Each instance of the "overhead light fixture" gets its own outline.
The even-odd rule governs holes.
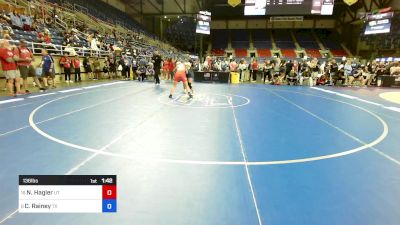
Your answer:
[[[167,17],[168,16],[164,16],[165,20]]]

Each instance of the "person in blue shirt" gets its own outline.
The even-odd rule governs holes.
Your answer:
[[[21,29],[22,31],[23,26],[21,18],[17,12],[14,12],[9,14],[12,26],[12,28],[17,29]]]
[[[56,87],[54,81],[54,60],[52,56],[47,53],[49,52],[45,49],[42,49],[42,60],[41,64],[42,70],[42,77],[45,87],[49,86],[48,85],[48,83],[50,80],[54,89]]]

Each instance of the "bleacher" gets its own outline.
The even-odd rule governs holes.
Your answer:
[[[254,30],[252,31],[253,37],[253,42],[254,48],[259,49],[271,49],[272,47],[272,42],[270,34],[271,33],[267,30]]]
[[[290,31],[286,30],[276,29],[278,30],[273,30],[272,34],[273,34],[276,46],[281,49],[295,49],[296,47],[290,35]]]
[[[247,57],[248,52],[246,48],[238,48],[236,49],[235,50],[235,56],[238,57]]]
[[[270,57],[272,56],[271,51],[270,49],[257,49],[258,58],[259,57]]]
[[[186,50],[193,50],[194,47],[193,44],[195,41],[195,23],[192,18],[186,17],[181,17],[181,18],[168,27],[166,31],[166,38],[168,41],[181,49]]]
[[[211,52],[212,55],[217,56],[224,56],[225,54],[225,50],[223,49],[212,49]]]
[[[326,30],[317,30],[316,33],[319,38],[322,42],[318,43],[311,30],[300,30],[294,31],[295,41],[291,35],[292,31],[284,29],[267,30],[257,29],[249,31],[248,30],[237,30],[212,30],[211,33],[212,48],[210,53],[215,56],[224,56],[228,47],[229,38],[231,40],[231,44],[236,57],[247,57],[251,41],[256,51],[257,57],[264,58],[272,57],[272,53],[274,42],[278,51],[279,49],[283,58],[297,58],[298,57],[296,50],[301,50],[296,48],[295,39],[299,46],[309,58],[323,58],[323,57],[320,51],[322,47],[320,44],[324,45],[326,49],[331,51],[333,57],[337,57],[348,56],[347,51],[343,49],[340,43],[332,31]],[[253,38],[250,40],[250,35]],[[273,39],[270,38],[272,34]]]
[[[322,43],[325,47],[326,49],[330,50],[330,51],[334,57],[337,57],[348,56],[347,52],[344,50],[340,43],[339,38],[333,31],[327,30],[321,29],[323,30],[318,30],[317,34]]]
[[[321,58],[322,56],[320,52],[319,53],[320,47],[318,43],[314,38],[310,30],[298,30],[295,32],[295,36],[298,43],[300,47],[304,49],[308,57],[315,58]]]
[[[320,48],[317,42],[314,38],[309,30],[298,30],[297,32],[296,30],[295,36],[299,45],[303,48],[306,49],[318,49]]]
[[[307,49],[305,50],[308,57],[315,58],[321,58],[322,56],[319,50],[317,49]]]
[[[294,49],[292,48],[288,48],[290,49],[281,49],[281,53],[283,57],[288,58],[297,58],[297,55]]]
[[[152,35],[145,31],[143,26],[138,23],[138,22],[131,18],[125,13],[116,8],[115,8],[108,4],[102,1],[94,0],[84,0],[86,1],[78,0],[69,0],[68,2],[71,4],[75,4],[84,7],[90,15],[99,19],[105,21],[115,24],[121,25],[131,30],[142,33],[146,33],[148,35]],[[64,1],[60,0],[47,0],[50,2],[56,3],[62,5]],[[79,6],[75,8],[79,10]],[[107,13],[103,13],[106,9]]]
[[[212,45],[212,51],[217,51],[221,50],[226,51],[224,50],[228,47],[229,33],[225,30],[213,30],[211,31]]]
[[[231,30],[231,32],[232,48],[237,49],[248,49],[250,45],[249,35],[249,31],[248,30],[244,30],[238,29],[240,30]]]

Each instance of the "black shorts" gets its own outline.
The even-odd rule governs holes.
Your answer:
[[[24,79],[26,79],[28,77],[35,77],[36,75],[36,73],[34,68],[31,64],[30,66],[18,66],[18,68],[20,72],[21,77]]]
[[[188,73],[186,75],[188,79],[191,78],[195,77],[194,76],[194,72],[192,71],[188,71]]]

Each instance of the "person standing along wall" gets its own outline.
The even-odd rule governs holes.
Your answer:
[[[32,77],[39,88],[42,92],[44,89],[41,85],[39,80],[36,76],[34,67],[33,67],[32,63],[34,59],[32,52],[26,47],[26,43],[24,39],[20,39],[18,47],[14,48],[14,55],[18,57],[17,65],[20,72],[20,74],[23,79],[23,85],[25,92],[25,93],[29,93],[28,86],[28,77]]]
[[[79,56],[77,55],[74,56],[76,57],[72,60],[73,68],[74,68],[75,82],[81,82],[81,70],[80,72],[81,63],[79,59]]]
[[[65,82],[68,83],[72,82],[71,79],[71,60],[68,55],[68,54],[69,53],[64,51],[64,55],[60,60],[60,65],[63,67],[65,75]]]
[[[5,76],[7,80],[7,87],[9,91],[9,95],[11,96],[15,96],[17,94],[22,94],[20,91],[20,75],[16,65],[14,55],[12,51],[10,49],[11,47],[8,41],[4,39],[0,41],[0,59],[2,66],[3,73]],[[14,85],[15,84],[17,93],[14,93]]]

